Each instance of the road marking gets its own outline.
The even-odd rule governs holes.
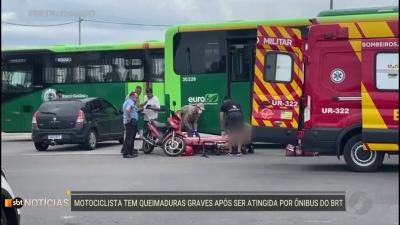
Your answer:
[[[109,153],[93,152],[61,152],[43,153],[32,153],[24,154],[22,155],[29,156],[51,156],[68,155],[119,155],[121,154],[118,150],[118,152]]]
[[[305,222],[311,223],[315,223],[319,224],[324,223],[331,223],[331,221],[325,220],[306,220]]]
[[[74,218],[76,216],[62,216],[60,217],[66,220]]]

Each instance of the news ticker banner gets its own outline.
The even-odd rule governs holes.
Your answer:
[[[100,192],[78,191],[71,191],[71,211],[345,211],[345,192]]]

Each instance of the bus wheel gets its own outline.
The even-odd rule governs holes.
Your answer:
[[[34,144],[36,149],[39,151],[46,151],[48,149],[49,145],[43,142],[35,142]]]
[[[346,164],[351,170],[359,172],[371,172],[379,170],[383,162],[384,157],[384,153],[375,151],[364,151],[361,138],[361,135],[356,135],[348,140],[345,145],[344,150],[344,157]]]

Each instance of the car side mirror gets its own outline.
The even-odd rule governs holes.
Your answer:
[[[172,104],[175,108],[176,105],[176,101],[173,101]]]

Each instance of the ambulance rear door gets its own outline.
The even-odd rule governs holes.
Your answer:
[[[303,91],[303,82],[304,78],[303,71],[303,57],[302,50],[301,33],[299,29],[286,27],[272,26],[258,26],[257,35],[257,42],[255,62],[255,72],[253,81],[252,96],[252,115],[251,122],[253,129],[252,135],[253,141],[279,143],[296,143],[296,134],[299,127],[300,115],[300,103]]]

